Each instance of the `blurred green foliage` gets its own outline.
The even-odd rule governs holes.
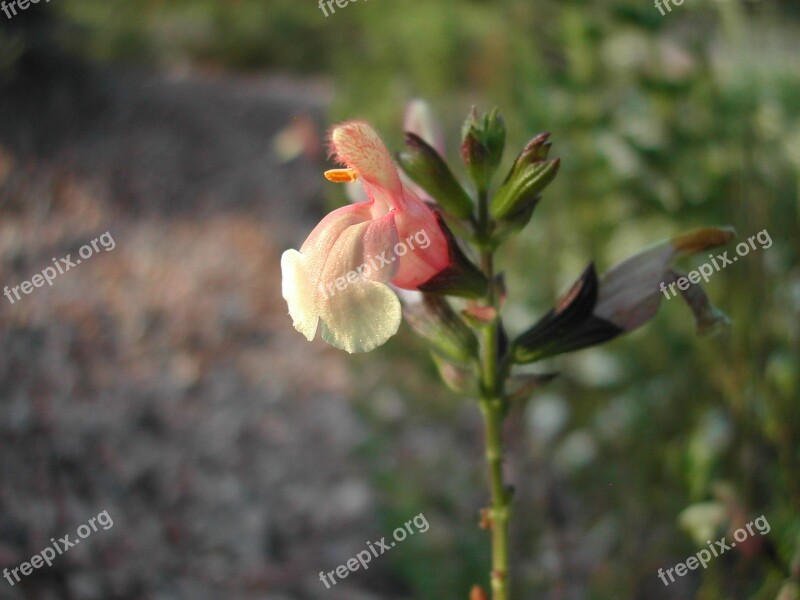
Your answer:
[[[734,321],[729,331],[709,340],[694,338],[689,313],[678,301],[664,302],[656,323],[609,346],[558,359],[551,366],[563,375],[517,415],[525,430],[512,436],[518,498],[515,518],[518,598],[543,597],[546,590],[584,588],[587,598],[660,598],[657,570],[683,560],[698,549],[678,527],[677,514],[695,502],[720,501],[730,514],[767,515],[780,568],[763,553],[753,559],[719,560],[687,580],[700,599],[775,599],[791,560],[800,552],[800,263],[800,180],[800,11],[796,3],[687,0],[663,17],[651,3],[630,0],[358,1],[326,17],[311,0],[209,0],[62,0],[62,9],[89,32],[80,43],[91,57],[160,65],[275,70],[329,76],[338,94],[330,120],[360,116],[373,120],[397,149],[403,105],[415,95],[428,99],[444,120],[453,164],[457,163],[457,130],[470,105],[499,106],[510,126],[505,165],[530,136],[548,129],[563,167],[523,236],[500,255],[510,288],[506,324],[515,334],[548,309],[589,260],[596,259],[599,271],[650,243],[703,224],[733,224],[742,240],[766,228],[774,243],[712,276],[709,295]],[[418,598],[462,598],[486,561],[484,534],[462,528],[473,522],[483,483],[479,455],[465,457],[446,444],[402,464],[390,458],[413,426],[445,437],[453,422],[470,432],[462,404],[451,396],[431,397],[435,375],[430,364],[421,382],[418,373],[422,345],[408,335],[374,355],[354,360],[359,369],[382,361],[381,377],[360,379],[362,415],[375,423],[375,437],[365,443],[364,454],[385,497],[387,528],[420,511],[449,520],[452,530],[410,558],[393,557],[393,568]],[[401,425],[377,410],[399,393],[413,415]]]

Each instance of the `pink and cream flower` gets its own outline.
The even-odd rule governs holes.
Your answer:
[[[283,277],[282,290],[296,329],[313,341],[318,330],[326,342],[351,353],[369,351],[381,345],[398,330],[402,314],[399,300],[388,284],[411,290],[416,289],[446,269],[451,261],[448,240],[434,212],[403,183],[387,149],[373,128],[365,122],[349,121],[334,127],[330,135],[332,157],[346,168],[326,172],[326,178],[336,182],[360,181],[368,197],[367,201],[342,207],[327,215],[314,229],[298,251],[291,249],[284,252],[281,262]],[[422,234],[426,244],[415,243]]]

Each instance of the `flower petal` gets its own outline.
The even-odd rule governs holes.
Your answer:
[[[282,256],[283,284],[283,295],[287,302],[296,329],[312,341],[322,320],[322,337],[333,345],[351,352],[367,351],[383,343],[397,331],[401,314],[399,301],[383,282],[391,280],[397,269],[397,263],[391,260],[391,248],[396,244],[395,211],[375,220],[368,220],[370,207],[366,205],[351,205],[334,211],[318,225],[303,245],[300,252],[289,250]]]
[[[369,207],[365,205],[354,205],[341,208],[327,215],[310,234],[299,251],[291,249],[284,252],[281,259],[282,279],[282,294],[287,303],[294,327],[311,341],[315,338],[319,319],[319,281],[327,258],[343,231],[355,224],[363,222],[369,218]]]
[[[391,254],[391,250],[397,242],[397,232],[394,221],[396,213],[392,212],[379,219],[351,226],[343,232],[330,252],[319,282],[324,298],[319,298],[318,306],[321,323],[321,336],[327,343],[351,353],[370,351],[384,343],[397,332],[402,318],[400,301],[391,289],[385,283],[393,278],[397,270],[397,262]]]
[[[697,283],[689,286],[685,291],[678,288],[682,297],[691,310],[695,319],[697,334],[701,336],[710,335],[716,333],[731,323],[727,315],[713,305],[710,300],[703,287]],[[669,275],[673,279],[666,284],[668,284],[684,275],[675,271],[670,271]]]
[[[674,249],[668,240],[619,263],[602,276],[594,314],[627,330],[633,330],[646,322],[656,314],[660,303],[659,285],[664,279],[670,261],[674,255]]]
[[[660,304],[662,291],[661,287],[664,282],[670,282],[669,264],[675,257],[698,253],[727,243],[735,234],[731,228],[706,227],[678,236],[647,249],[623,261],[610,269],[601,279],[597,305],[593,314],[616,324],[629,331],[635,329],[651,319],[656,313]]]
[[[397,212],[396,223],[399,241],[405,246],[402,250],[407,253],[401,257],[397,275],[392,282],[396,286],[407,289],[414,289],[445,269],[451,263],[448,242],[433,211],[406,189],[405,198],[405,209]]]
[[[676,256],[683,256],[696,254],[715,247],[721,246],[727,243],[736,236],[735,231],[732,227],[703,227],[675,237],[671,239],[671,243],[675,250]]]
[[[402,187],[398,173],[390,154],[375,130],[363,121],[348,121],[333,128],[330,135],[332,153],[336,160],[354,170],[364,183],[370,198],[380,205],[396,208],[402,208]]]
[[[401,302],[387,285],[359,278],[355,283],[350,283],[344,292],[338,292],[323,304],[320,316],[322,322],[321,335],[326,342],[350,353],[370,351],[384,343],[397,332],[402,318]]]
[[[356,272],[358,277],[377,282],[388,282],[394,277],[399,265],[393,253],[393,249],[398,239],[398,233],[395,223],[397,212],[391,212],[378,219],[351,225],[342,231],[332,246],[326,248],[323,266],[319,274],[318,287],[322,286],[325,290],[340,288],[356,278],[349,276]]]
[[[290,249],[284,252],[281,259],[282,279],[282,296],[287,301],[289,313],[293,320],[293,326],[310,341],[314,339],[319,319],[316,307],[316,298],[314,280],[309,271],[309,258],[296,250]]]

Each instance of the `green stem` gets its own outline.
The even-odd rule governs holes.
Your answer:
[[[510,495],[503,480],[503,458],[502,427],[505,413],[504,382],[499,379],[498,351],[499,305],[494,283],[493,250],[484,247],[481,252],[481,266],[490,283],[485,299],[485,305],[495,309],[495,314],[489,324],[484,327],[481,360],[481,396],[480,405],[485,421],[486,453],[490,483],[492,502],[489,512],[489,520],[492,536],[492,559],[491,582],[493,600],[508,600],[508,524],[510,516]],[[491,233],[486,192],[480,192],[479,196],[478,215],[479,237],[487,241]]]
[[[491,582],[493,600],[508,600],[508,524],[510,516],[509,497],[503,479],[503,465],[502,434],[503,406],[499,400],[482,400],[481,405],[485,420],[486,436],[486,456],[489,470],[492,499],[492,505],[489,513],[492,536],[492,559]]]

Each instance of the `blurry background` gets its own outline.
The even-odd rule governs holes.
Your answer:
[[[151,600],[466,599],[470,585],[488,579],[488,536],[475,525],[486,498],[480,419],[475,405],[443,390],[422,345],[407,329],[375,353],[351,357],[295,333],[280,295],[279,253],[301,242],[325,210],[345,201],[341,188],[323,185],[323,130],[340,119],[371,119],[394,150],[402,139],[402,111],[409,98],[425,97],[441,117],[456,168],[459,126],[470,106],[499,106],[509,127],[506,164],[533,134],[549,130],[563,167],[523,236],[499,256],[510,286],[506,325],[515,334],[548,309],[592,258],[601,270],[650,243],[703,224],[732,224],[742,240],[766,228],[774,243],[715,274],[706,289],[734,325],[714,338],[696,338],[688,310],[678,301],[664,303],[656,321],[629,337],[539,367],[562,375],[516,412],[509,428],[509,477],[517,487],[513,533],[516,599],[796,599],[800,565],[800,237],[800,7],[793,1],[686,0],[664,16],[647,0],[388,0],[355,2],[327,17],[311,0],[55,0],[0,19],[0,286],[14,286],[108,230],[117,244],[14,304],[0,297],[0,568],[13,568],[105,509],[115,522],[13,587],[0,578],[0,599]],[[656,575],[763,513],[773,529],[665,588]],[[327,591],[318,577],[421,512],[431,527]]]

